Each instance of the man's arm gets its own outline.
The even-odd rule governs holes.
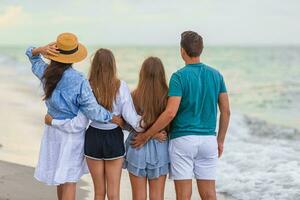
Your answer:
[[[165,110],[159,117],[156,121],[145,133],[137,134],[137,135],[133,140],[131,144],[133,147],[137,148],[142,146],[153,136],[169,125],[169,123],[173,120],[177,113],[181,100],[181,96],[172,96],[168,98],[168,100],[167,105]]]
[[[219,156],[220,158],[223,152],[223,149],[225,138],[229,123],[230,117],[230,110],[228,94],[226,93],[220,93],[218,102],[220,113],[219,124],[218,137],[217,135],[218,146]]]

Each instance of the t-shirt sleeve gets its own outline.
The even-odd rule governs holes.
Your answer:
[[[223,76],[220,74],[220,92],[218,93],[227,93],[227,89],[225,84]]]
[[[175,73],[171,76],[171,78],[169,84],[169,91],[168,96],[182,96],[182,86],[179,75]]]

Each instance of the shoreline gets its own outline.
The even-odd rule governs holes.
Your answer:
[[[0,129],[5,130],[5,134],[0,134],[0,173],[4,178],[0,180],[0,200],[10,197],[15,200],[44,199],[53,199],[53,195],[56,194],[54,189],[41,184],[33,178],[33,168],[37,162],[39,150],[43,129],[43,120],[46,110],[44,103],[42,102],[37,79],[32,75],[32,79],[36,80],[34,85],[27,84],[24,80],[28,74],[17,78],[14,68],[2,68],[0,75],[0,87],[1,91],[0,96],[1,101],[0,108],[2,112],[0,116]],[[93,199],[93,185],[90,175],[85,175],[81,180],[79,191],[80,195],[84,195],[83,199]],[[123,169],[121,181],[121,199],[131,199],[131,190],[130,183],[127,171]],[[173,182],[169,180],[166,180],[165,199],[175,199],[175,192]],[[234,199],[229,196],[217,193],[220,200],[229,200]],[[192,199],[198,199],[196,184],[193,184],[194,193]],[[30,191],[35,187],[35,195],[42,195],[39,197],[32,197]],[[20,186],[20,190],[15,191],[14,186]],[[10,170],[16,172],[15,174],[9,174]],[[2,190],[7,192],[3,193]]]
[[[274,191],[280,191],[277,198],[285,198],[283,194],[292,195],[297,195],[299,190],[295,186],[300,185],[300,179],[293,175],[300,174],[296,164],[300,162],[297,156],[297,150],[300,150],[296,142],[300,137],[299,129],[277,125],[270,122],[234,111],[231,119],[231,123],[228,132],[224,154],[218,163],[217,190],[219,200],[247,199],[249,195],[254,198],[259,198],[263,194],[266,196],[274,195]],[[22,180],[17,179],[13,175],[11,178],[16,181],[17,186],[22,182],[39,183],[33,179],[33,167],[36,165],[39,154],[39,147],[43,131],[44,117],[46,110],[42,97],[41,87],[37,78],[30,74],[26,73],[21,73],[12,66],[2,67],[0,75],[0,111],[0,127],[3,132],[0,136],[0,161],[10,162],[10,166],[13,171],[18,170],[24,171],[29,167],[31,171],[26,174],[21,176]],[[131,189],[127,171],[123,169],[121,181],[121,199],[131,199]],[[84,183],[78,191],[84,190],[86,195],[83,199],[93,199],[93,185],[90,175],[86,175],[81,179]],[[175,199],[175,189],[172,181],[167,178],[165,190],[165,200],[171,200]],[[0,192],[0,200],[7,199],[3,194],[12,193],[13,184],[9,184],[9,180],[0,180],[0,183],[5,185],[7,193]],[[260,184],[265,181],[270,182],[277,182],[279,176],[280,180],[277,185],[272,185],[264,191],[261,191]],[[196,185],[193,181],[193,189],[192,200],[199,199]],[[285,177],[293,177],[294,185],[289,185],[285,186]],[[39,186],[36,193],[42,194],[44,187]],[[52,196],[55,191],[51,187],[47,187],[50,192]],[[0,163],[0,173],[4,172],[9,176],[9,172],[2,170]],[[32,188],[27,188],[26,184],[23,185],[28,191],[32,191]],[[21,199],[28,198],[25,192]],[[43,195],[42,197],[34,199],[43,199]],[[22,165],[21,170],[18,164]],[[250,194],[246,191],[252,191]],[[5,186],[0,185],[1,188]],[[20,199],[12,198],[16,200]]]
[[[240,199],[300,199],[300,158],[298,154],[300,150],[299,142],[300,136],[299,124],[300,120],[297,110],[300,104],[296,103],[300,100],[299,91],[299,82],[296,75],[299,70],[298,65],[300,60],[296,58],[297,52],[288,48],[283,50],[271,49],[267,53],[261,49],[227,49],[217,48],[209,52],[216,56],[209,56],[204,59],[218,66],[228,81],[227,85],[230,89],[230,96],[232,108],[231,122],[229,127],[224,150],[224,154],[218,163],[216,187],[218,194],[219,200]],[[24,55],[25,48],[20,47],[5,50],[4,54],[0,54],[0,112],[0,127],[3,131],[0,135],[0,160],[35,167],[39,153],[39,146],[43,131],[43,120],[46,109],[42,100],[41,84],[31,73],[30,64]],[[125,79],[131,88],[135,86],[137,78],[137,71],[145,55],[157,53],[159,57],[163,58],[168,76],[179,67],[178,49],[139,49],[135,48],[123,49],[113,49],[117,56],[118,68],[120,78]],[[131,189],[127,171],[123,170],[121,182],[121,199],[131,199]],[[165,194],[165,199],[175,199],[175,192],[173,182],[167,179]],[[93,199],[93,186],[90,175],[86,175],[81,179],[89,184],[82,187],[89,193],[87,199]],[[88,61],[74,66],[81,71],[88,72]],[[192,199],[199,199],[196,186],[194,183]],[[281,72],[285,70],[284,63],[289,65],[289,72],[283,77]],[[260,75],[271,70],[275,71],[266,79]],[[263,70],[261,74],[257,75],[255,67],[259,63],[259,70]],[[248,60],[250,55],[262,59],[256,60]],[[234,60],[227,59],[232,56],[240,59]]]

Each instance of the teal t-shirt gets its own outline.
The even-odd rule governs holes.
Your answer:
[[[181,102],[176,116],[171,124],[170,135],[171,139],[183,136],[192,135],[216,135],[216,128],[218,105],[218,100],[219,94],[227,92],[223,77],[218,71],[202,63],[195,64],[189,64],[172,74],[169,85],[169,96],[181,96]]]

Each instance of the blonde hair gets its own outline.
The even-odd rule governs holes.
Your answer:
[[[115,59],[113,54],[110,50],[101,48],[101,49],[97,50],[93,58],[89,75],[89,80],[95,96],[99,104],[100,104],[108,110],[112,112],[113,104],[120,86],[120,81],[117,77],[117,72]]]

